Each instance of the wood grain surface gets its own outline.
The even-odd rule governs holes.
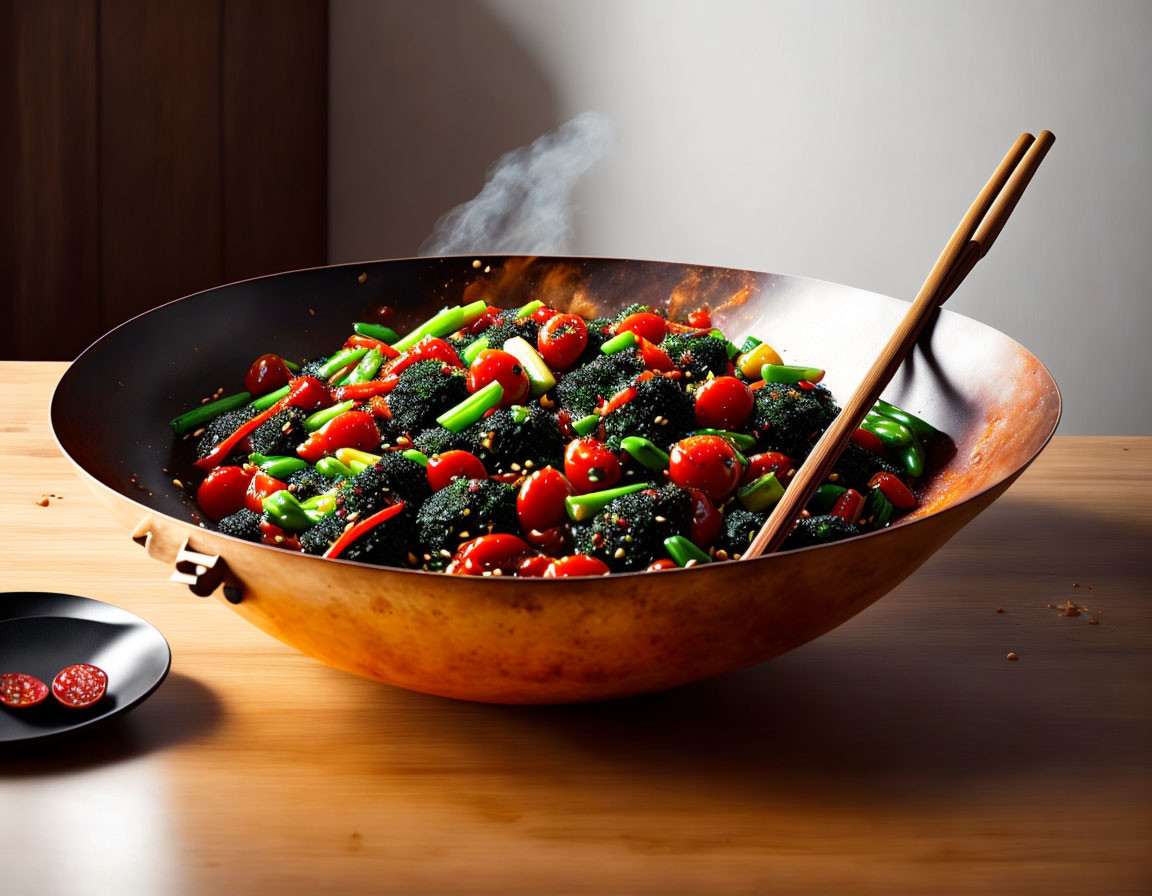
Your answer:
[[[10,524],[0,544],[0,590],[57,590],[98,598],[137,613],[161,629],[173,648],[172,674],[137,710],[79,739],[0,754],[0,829],[5,830],[3,891],[14,893],[767,893],[1147,893],[1152,887],[1152,609],[1145,562],[1152,536],[1152,438],[1058,438],[1010,492],[883,601],[828,636],[755,669],[650,697],[582,707],[518,708],[459,703],[405,692],[333,671],[265,637],[216,600],[194,598],[103,515],[50,439],[46,407],[62,363],[1,363],[0,379],[0,508]],[[1048,606],[1070,600],[1089,609],[1074,618]]]

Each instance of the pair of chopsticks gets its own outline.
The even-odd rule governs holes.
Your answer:
[[[1037,138],[1025,133],[1014,144],[965,215],[928,276],[911,307],[844,408],[826,430],[800,468],[741,559],[745,560],[776,551],[787,537],[802,510],[831,471],[851,437],[911,350],[933,314],[955,291],[996,240],[1055,138],[1049,131],[1042,131]]]

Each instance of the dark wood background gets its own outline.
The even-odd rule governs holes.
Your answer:
[[[71,359],[103,332],[135,314],[197,290],[259,274],[326,263],[328,10],[326,0],[0,0],[0,90],[4,119],[0,149],[0,297],[6,312],[0,326],[0,359]]]

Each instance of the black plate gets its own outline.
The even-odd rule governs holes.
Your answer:
[[[128,611],[91,599],[58,593],[0,592],[0,673],[19,672],[33,675],[49,685],[60,670],[76,663],[92,663],[108,673],[108,692],[98,703],[86,710],[73,710],[59,704],[51,694],[43,704],[22,710],[0,705],[0,742],[25,742],[56,736],[90,726],[130,709],[150,695],[165,680],[172,658],[168,643],[156,628]]]

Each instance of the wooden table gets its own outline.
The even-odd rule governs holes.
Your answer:
[[[881,603],[817,642],[757,668],[668,693],[609,704],[550,708],[476,706],[405,692],[331,670],[259,633],[217,601],[194,598],[103,514],[50,440],[46,406],[63,364],[0,363],[0,506],[8,526],[0,547],[0,588],[73,592],[122,606],[154,623],[172,644],[173,668],[165,684],[140,708],[79,739],[5,757],[0,772],[0,891],[16,894],[305,892],[628,893],[1146,893],[1152,890],[1152,606],[1146,560],[1152,547],[1152,438],[1058,438],[1008,494]],[[1072,618],[1049,606],[1069,599],[1091,611]],[[62,496],[43,508],[34,502],[45,492]]]

